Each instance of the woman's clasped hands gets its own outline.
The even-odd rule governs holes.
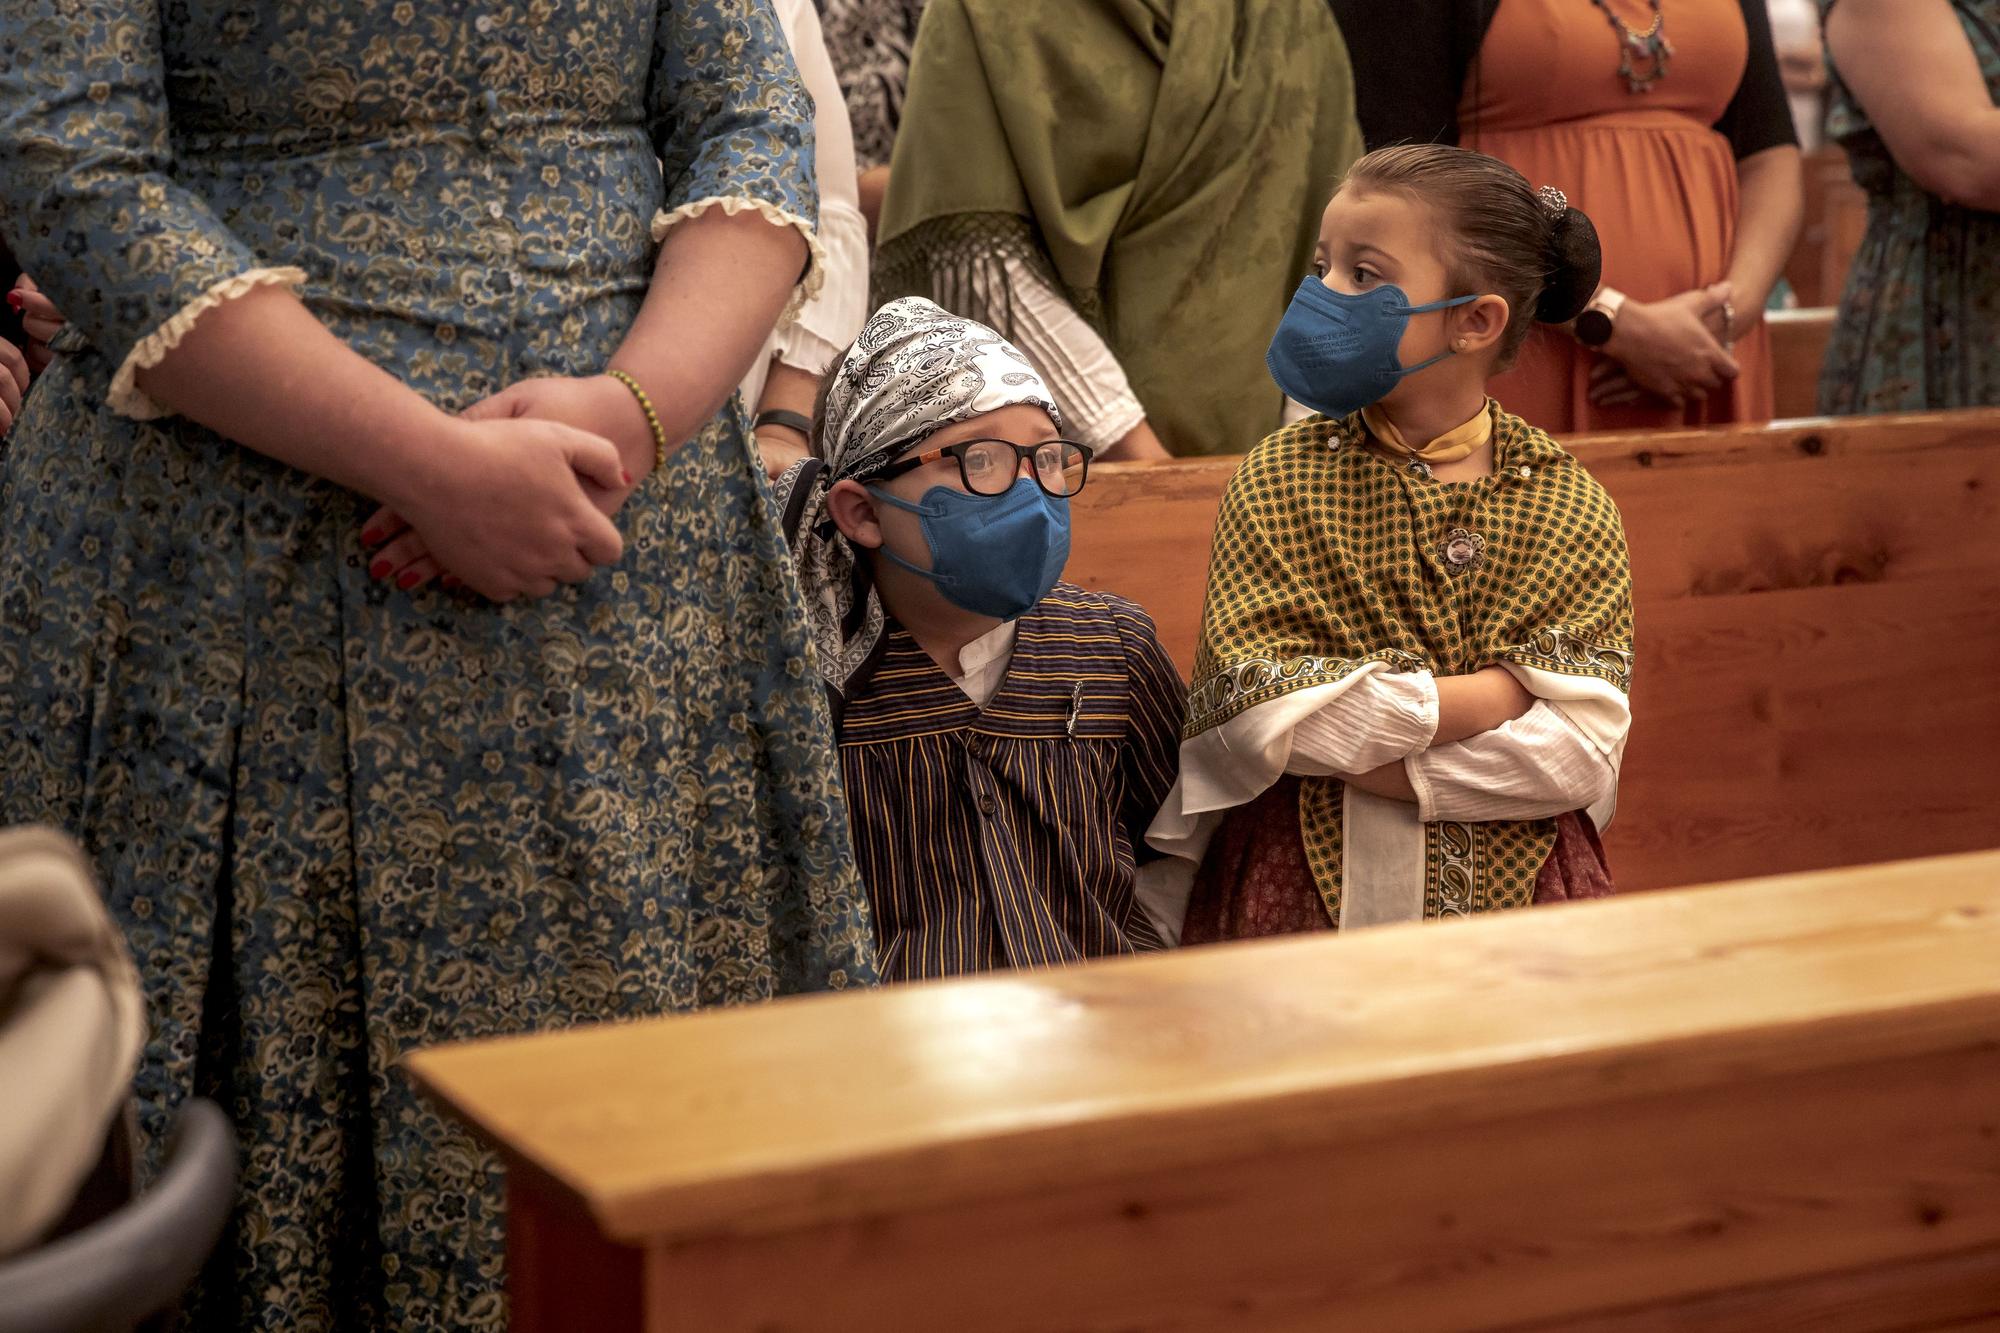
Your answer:
[[[409,591],[437,579],[449,588],[464,587],[495,602],[550,595],[560,583],[579,583],[622,557],[623,543],[612,518],[654,463],[654,443],[644,415],[626,386],[607,376],[526,379],[470,408],[454,421],[447,439],[363,526],[362,541],[371,551],[369,574]]]
[[[1702,399],[1737,377],[1740,368],[1729,348],[1742,329],[1730,327],[1732,284],[1722,282],[1655,302],[1627,301],[1617,316],[1611,340],[1603,349],[1604,357],[1591,369],[1590,400],[1600,406],[1642,403],[1654,398],[1678,407]]]
[[[436,579],[500,602],[551,594],[560,583],[577,583],[622,557],[623,541],[611,519],[655,462],[651,427],[630,391],[608,375],[523,380],[476,404],[431,433],[381,497],[385,502],[364,525],[362,540],[371,549],[370,574],[408,590]],[[24,274],[10,295],[31,341],[20,366],[0,355],[0,434],[18,411],[29,368],[39,372],[51,359],[47,344],[67,321],[58,307]]]

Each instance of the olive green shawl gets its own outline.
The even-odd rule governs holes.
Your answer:
[[[1261,443],[1230,482],[1219,516],[1185,735],[1195,738],[1285,694],[1341,680],[1374,660],[1398,670],[1456,675],[1501,662],[1549,677],[1594,680],[1615,695],[1623,733],[1633,660],[1631,581],[1622,520],[1599,483],[1547,435],[1489,401],[1495,456],[1491,477],[1443,485],[1367,451],[1362,417],[1310,417]],[[1554,819],[1425,824],[1425,915],[1436,916],[1528,905],[1555,838]],[[1340,921],[1344,829],[1340,780],[1314,777],[1301,782],[1301,838],[1331,921]]]
[[[1104,335],[1163,442],[1176,454],[1241,453],[1281,424],[1282,396],[1263,366],[1269,340],[1311,258],[1321,213],[1339,175],[1360,152],[1347,52],[1325,0],[931,0],[920,29],[880,232],[876,299],[918,294],[1015,336],[997,267],[1009,255],[1035,263]]]

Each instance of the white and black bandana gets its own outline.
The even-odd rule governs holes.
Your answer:
[[[1061,426],[1053,395],[1023,353],[985,325],[951,315],[926,299],[908,298],[884,306],[870,320],[837,369],[817,434],[821,456],[793,466],[775,488],[812,629],[820,674],[842,697],[871,661],[884,636],[884,614],[863,562],[826,511],[826,493],[840,480],[868,483],[914,446],[943,427],[1013,405],[1042,407]]]

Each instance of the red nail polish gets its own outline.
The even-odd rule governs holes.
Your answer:
[[[630,486],[633,481],[632,474],[628,471],[621,470],[621,474],[623,482],[626,486]]]
[[[391,562],[385,559],[375,561],[370,565],[369,574],[372,579],[380,579],[390,572],[393,567]]]
[[[419,574],[412,572],[406,572],[397,579],[399,587],[406,590],[415,586],[422,579]]]
[[[365,545],[373,546],[381,541],[383,536],[380,530],[372,528],[364,531],[361,538]]]
[[[22,309],[23,303],[21,292],[11,289],[7,294],[6,299],[9,306],[18,312]]]

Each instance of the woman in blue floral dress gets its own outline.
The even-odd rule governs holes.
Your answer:
[[[811,275],[811,112],[765,0],[450,0],[0,0],[0,232],[72,322],[0,458],[0,823],[43,821],[75,832],[94,854],[148,983],[153,1028],[139,1093],[155,1141],[188,1094],[217,1095],[237,1119],[246,1153],[242,1203],[194,1323],[295,1329],[504,1328],[498,1165],[420,1103],[396,1062],[418,1044],[650,1014],[872,980],[867,925],[801,609],[730,390]],[[637,396],[607,370],[630,374],[679,448],[659,452]]]

